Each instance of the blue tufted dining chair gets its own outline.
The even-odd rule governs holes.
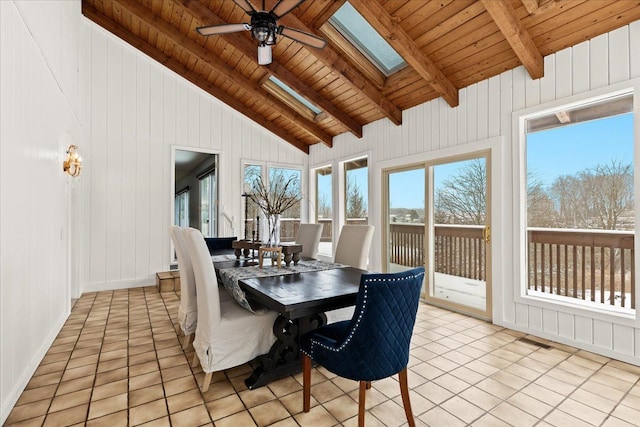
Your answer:
[[[384,274],[362,274],[353,319],[323,326],[304,335],[301,339],[301,350],[303,354],[303,407],[305,412],[310,411],[310,386],[312,361],[322,366],[334,374],[360,382],[358,423],[359,427],[364,426],[365,404],[365,392],[371,381],[385,378],[398,373],[403,403],[409,426],[415,426],[410,403],[407,379],[407,367],[409,356],[409,346],[415,322],[420,294],[424,276],[424,267],[419,267],[404,272]]]

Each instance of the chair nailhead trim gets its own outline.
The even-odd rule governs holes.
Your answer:
[[[368,301],[368,283],[375,282],[389,282],[416,278],[425,276],[423,272],[419,274],[405,277],[393,278],[367,278],[363,283],[364,288],[363,303],[354,327],[345,341],[337,348],[330,347],[315,340],[311,339],[310,351],[308,353],[303,350],[303,352],[313,359],[314,345],[316,344],[327,350],[335,352],[339,352],[345,348],[348,345],[359,326]]]

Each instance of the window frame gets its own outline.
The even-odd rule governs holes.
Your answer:
[[[305,167],[298,164],[292,164],[271,162],[267,162],[249,159],[241,159],[241,176],[240,178],[241,186],[244,190],[245,178],[245,171],[248,166],[255,166],[260,168],[260,175],[264,182],[269,186],[269,180],[270,170],[273,168],[295,170],[299,171],[300,177],[300,190],[302,199],[299,203],[300,207],[300,216],[299,220],[302,224],[308,217],[308,210],[304,201],[307,200],[306,191],[308,187],[307,182],[307,178],[305,175]],[[260,216],[260,232],[261,236],[256,237],[259,239],[264,239],[266,219],[263,212],[259,210]],[[242,235],[244,235],[244,203],[241,208],[243,222],[242,227]],[[248,235],[248,239],[252,239],[252,235]]]
[[[327,23],[331,25],[338,33],[372,64],[386,77],[388,77],[407,67],[407,62],[384,38],[362,15],[353,5],[346,1],[336,12],[336,13],[347,5],[355,11],[355,14],[367,24],[380,39],[378,42],[382,42],[392,50],[402,61],[398,64],[390,68],[385,65],[382,59],[380,59],[378,54],[369,48],[360,37],[360,35],[355,33],[349,28],[345,26],[335,17],[335,13],[328,19]]]
[[[345,224],[347,224],[350,218],[348,215],[349,199],[348,177],[349,171],[364,168],[366,168],[366,172],[367,178],[366,177],[367,187],[363,194],[366,198],[365,202],[366,204],[366,213],[365,217],[367,221],[362,224],[369,224],[369,187],[370,175],[369,156],[362,156],[341,162],[341,173],[343,176],[343,182],[341,207]],[[348,165],[362,160],[366,160],[366,166],[362,166],[351,169],[348,169]]]
[[[318,255],[329,260],[333,257],[333,246],[335,238],[334,229],[333,225],[335,221],[334,217],[336,212],[334,208],[334,180],[335,170],[333,164],[326,164],[324,165],[310,168],[311,184],[309,187],[310,191],[313,195],[313,212],[309,212],[309,219],[313,218],[313,222],[318,224],[320,223],[319,210],[320,204],[318,188],[319,188],[318,179],[319,171],[324,170],[329,170],[330,180],[330,189],[329,200],[331,212],[331,236],[329,253],[321,252],[327,245],[319,245],[319,251]],[[324,228],[326,223],[322,222]]]
[[[354,153],[348,156],[334,159],[329,163],[325,162],[309,166],[309,174],[315,173],[315,170],[330,166],[332,170],[332,212],[333,216],[332,221],[332,247],[331,254],[319,254],[319,259],[329,261],[331,261],[334,253],[342,226],[346,223],[346,206],[345,202],[346,190],[346,177],[344,171],[344,164],[359,159],[366,158],[368,171],[367,176],[367,192],[366,194],[368,207],[373,201],[372,159],[372,151],[368,150],[363,152]],[[317,191],[315,179],[311,178],[311,190],[313,193],[313,201],[317,196]],[[375,222],[368,211],[368,224],[372,224]]]
[[[174,224],[177,220],[177,225],[181,227],[189,227],[189,208],[190,190],[189,186],[188,186],[178,191],[177,191],[174,197]],[[183,211],[185,220],[184,224],[178,220],[181,215],[177,215],[179,211]]]
[[[200,203],[199,207],[200,223],[201,230],[204,237],[218,237],[218,214],[219,214],[216,201],[219,200],[218,193],[218,186],[219,188],[217,166],[198,175],[199,193],[199,199]],[[201,229],[204,228],[203,213],[203,200],[208,200],[207,207],[209,219],[207,227],[208,235]],[[208,181],[209,186],[208,191],[204,190],[203,182]]]
[[[611,85],[594,90],[516,111],[512,112],[512,129],[514,146],[512,162],[514,172],[513,227],[514,246],[513,257],[513,265],[514,301],[519,304],[557,311],[623,325],[640,326],[640,311],[638,307],[640,300],[640,277],[636,275],[635,286],[636,308],[634,313],[616,311],[606,307],[595,307],[590,304],[580,303],[580,300],[570,301],[565,298],[534,295],[528,293],[527,228],[526,125],[526,120],[550,114],[563,109],[569,110],[608,98],[629,93],[633,94],[634,134],[634,147],[633,162],[635,171],[640,165],[640,150],[635,148],[640,140],[640,79],[634,79],[623,83]],[[634,199],[640,202],[640,173],[634,173]],[[634,261],[636,266],[640,266],[640,239],[636,238],[634,242]],[[634,209],[635,225],[634,232],[640,228],[640,206],[636,205]]]

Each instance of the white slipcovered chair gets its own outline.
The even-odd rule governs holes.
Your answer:
[[[309,223],[307,224],[301,224],[296,237],[296,243],[302,245],[302,250],[300,254],[301,256],[314,259],[317,258],[318,247],[321,237],[323,225],[321,224],[313,224]]]
[[[175,225],[170,227],[170,234],[177,255],[180,274],[180,304],[178,308],[178,317],[179,325],[185,337],[181,348],[186,349],[189,344],[191,336],[196,331],[197,317],[196,288],[192,264],[188,254],[185,241],[184,232],[180,227]]]
[[[374,230],[374,227],[370,225],[344,225],[341,230],[336,248],[334,258],[334,262],[347,265],[360,269],[366,269],[367,265],[367,260]]]
[[[185,231],[186,244],[193,267],[197,294],[198,318],[193,345],[195,352],[193,366],[196,367],[199,361],[205,374],[201,387],[202,393],[208,390],[213,372],[237,366],[250,361],[260,355],[268,353],[276,339],[273,333],[273,325],[278,313],[271,311],[255,314],[246,310],[234,301],[221,302],[215,270],[203,236],[199,230],[190,228]]]
[[[334,258],[334,262],[346,265],[363,270],[367,269],[367,261],[370,247],[374,231],[374,227],[370,225],[344,225],[341,230],[336,248]],[[327,317],[327,323],[334,323],[340,321],[352,319],[354,307],[346,307],[339,309],[330,311],[326,313]]]

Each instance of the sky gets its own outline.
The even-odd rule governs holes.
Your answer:
[[[575,173],[598,164],[607,163],[613,160],[625,162],[633,162],[633,113],[621,115],[529,134],[527,138],[527,168],[546,185],[550,185],[556,177]],[[392,173],[390,179],[390,201],[392,209],[399,207],[417,209],[424,208],[425,196],[424,173],[422,169]],[[434,178],[436,188],[442,185],[444,181],[453,178],[468,161],[459,161],[435,166]],[[331,200],[330,187],[321,181],[318,187],[320,194],[327,194],[327,199]],[[367,187],[361,184],[366,181],[365,168],[355,172],[362,189]],[[329,175],[320,179],[330,183]]]
[[[332,181],[331,175],[320,175],[318,178],[318,199],[322,200],[323,195],[329,206],[331,206],[332,199],[331,188]],[[349,175],[359,187],[362,194],[367,195],[368,193],[368,167],[350,170]]]
[[[613,160],[629,163],[633,162],[633,114],[629,113],[623,115],[615,116],[583,123],[532,133],[527,136],[527,160],[528,170],[532,173],[546,185],[550,185],[557,176],[564,175],[570,175],[596,165],[608,163]]]

